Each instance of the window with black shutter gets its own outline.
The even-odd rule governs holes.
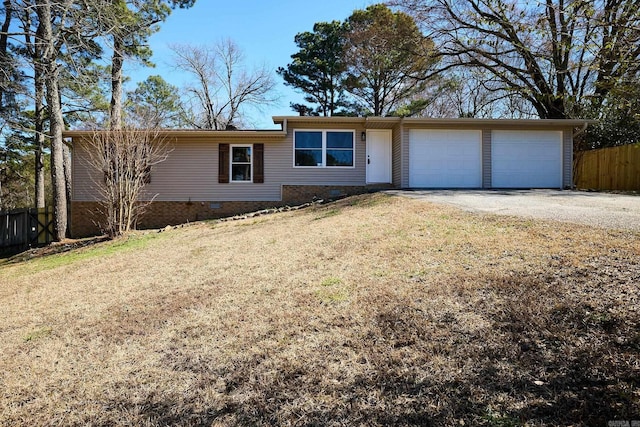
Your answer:
[[[255,144],[219,144],[219,172],[218,183],[264,183],[264,143],[257,143]]]

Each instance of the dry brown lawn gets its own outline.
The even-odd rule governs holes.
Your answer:
[[[606,425],[608,420],[640,420],[640,236],[636,233],[533,220],[464,213],[453,208],[379,194],[360,196],[305,210],[222,223],[202,223],[161,233],[142,233],[114,242],[105,242],[59,254],[12,260],[0,265],[0,425],[402,425],[511,426]]]

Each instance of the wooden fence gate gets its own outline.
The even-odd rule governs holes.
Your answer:
[[[34,209],[21,209],[4,212],[0,212],[0,253],[13,253],[25,250],[31,247],[45,245],[49,243],[53,240],[53,212],[47,208]]]

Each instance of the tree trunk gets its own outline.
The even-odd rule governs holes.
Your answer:
[[[45,76],[46,95],[48,107],[50,126],[52,184],[53,188],[54,240],[60,241],[66,237],[67,223],[67,205],[62,132],[64,127],[58,82],[59,76],[59,67],[56,60],[57,54],[53,37],[51,9],[50,3],[46,0],[36,0],[36,8],[39,21],[42,25],[42,40],[38,40],[43,46],[42,63]]]
[[[56,65],[54,60],[51,69],[48,71],[49,75],[47,79],[47,95],[48,107],[50,118],[51,158],[51,168],[53,192],[54,228],[54,239],[59,242],[66,237],[67,219],[67,191],[65,179],[64,162],[64,153],[62,133],[64,126],[59,95],[57,63]]]
[[[112,93],[110,108],[110,130],[118,130],[122,128],[122,98],[123,94],[122,85],[122,81],[123,77],[122,72],[124,58],[122,53],[123,43],[120,37],[116,35],[114,38],[114,49],[112,59],[111,81]]]
[[[43,65],[41,61],[42,55],[42,49],[41,42],[43,39],[43,26],[40,22],[36,31],[36,43],[34,43],[34,75],[35,97],[35,190],[35,200],[36,208],[44,208],[46,204],[45,191],[44,160],[43,152],[45,145],[44,125],[45,121],[45,107],[44,103],[45,93],[45,85]]]
[[[36,131],[35,139],[36,143],[35,152],[35,202],[36,208],[44,208],[46,204],[45,189],[44,160],[43,152],[45,144],[45,138],[43,126],[44,120],[44,107],[42,101],[38,101],[36,107],[36,116],[40,115],[43,117],[36,117],[35,127]]]
[[[12,14],[12,6],[10,0],[4,0],[3,4],[5,8],[5,17],[0,32],[0,64],[5,71],[7,68],[5,62],[8,63],[8,32],[10,25]],[[0,107],[3,107],[3,98],[5,86],[9,78],[5,72],[0,72]]]

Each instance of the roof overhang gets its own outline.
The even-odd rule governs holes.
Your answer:
[[[335,116],[331,117],[311,116],[273,116],[274,124],[290,125],[298,123],[313,124],[351,124],[374,128],[386,127],[391,128],[398,124],[408,125],[440,127],[444,126],[491,127],[521,127],[530,129],[535,128],[547,128],[552,127],[556,128],[581,127],[597,122],[593,120],[577,119],[496,119],[462,118],[430,118],[408,117],[404,118],[398,117],[347,117]]]
[[[444,119],[438,118],[412,118],[403,118],[403,123],[408,125],[412,124],[433,125],[441,126],[446,125],[456,126],[457,125],[492,127],[508,127],[519,126],[528,129],[542,127],[565,127],[580,127],[597,122],[593,120],[577,119],[489,119],[467,118],[448,118]]]
[[[406,126],[425,127],[447,127],[508,128],[536,129],[541,128],[582,128],[582,132],[590,124],[597,123],[593,120],[575,119],[488,119],[466,118],[438,118],[364,117],[350,117],[334,116],[330,117],[312,116],[273,116],[273,122],[281,127],[281,129],[253,130],[202,130],[170,129],[160,130],[158,134],[165,138],[177,139],[181,137],[196,139],[225,141],[257,139],[264,140],[281,140],[287,136],[288,127],[298,124],[323,125],[334,125],[338,124],[359,126],[372,129],[390,129],[399,124]],[[95,134],[96,130],[68,130],[63,132],[63,138],[72,139],[89,139]]]
[[[157,134],[163,138],[176,139],[182,137],[187,137],[193,139],[239,140],[240,139],[259,139],[263,140],[276,139],[281,139],[287,136],[286,124],[279,130],[227,130],[223,131],[213,130],[201,130],[171,129],[159,130]],[[68,130],[63,132],[63,138],[80,139],[86,139],[90,138],[97,132],[105,132],[98,130]]]
[[[328,117],[318,116],[274,116],[273,120],[275,124],[280,124],[285,128],[289,125],[302,124],[300,123],[316,125],[355,125],[364,127],[381,128],[391,128],[401,122],[402,118],[398,117],[357,117],[335,116]]]

